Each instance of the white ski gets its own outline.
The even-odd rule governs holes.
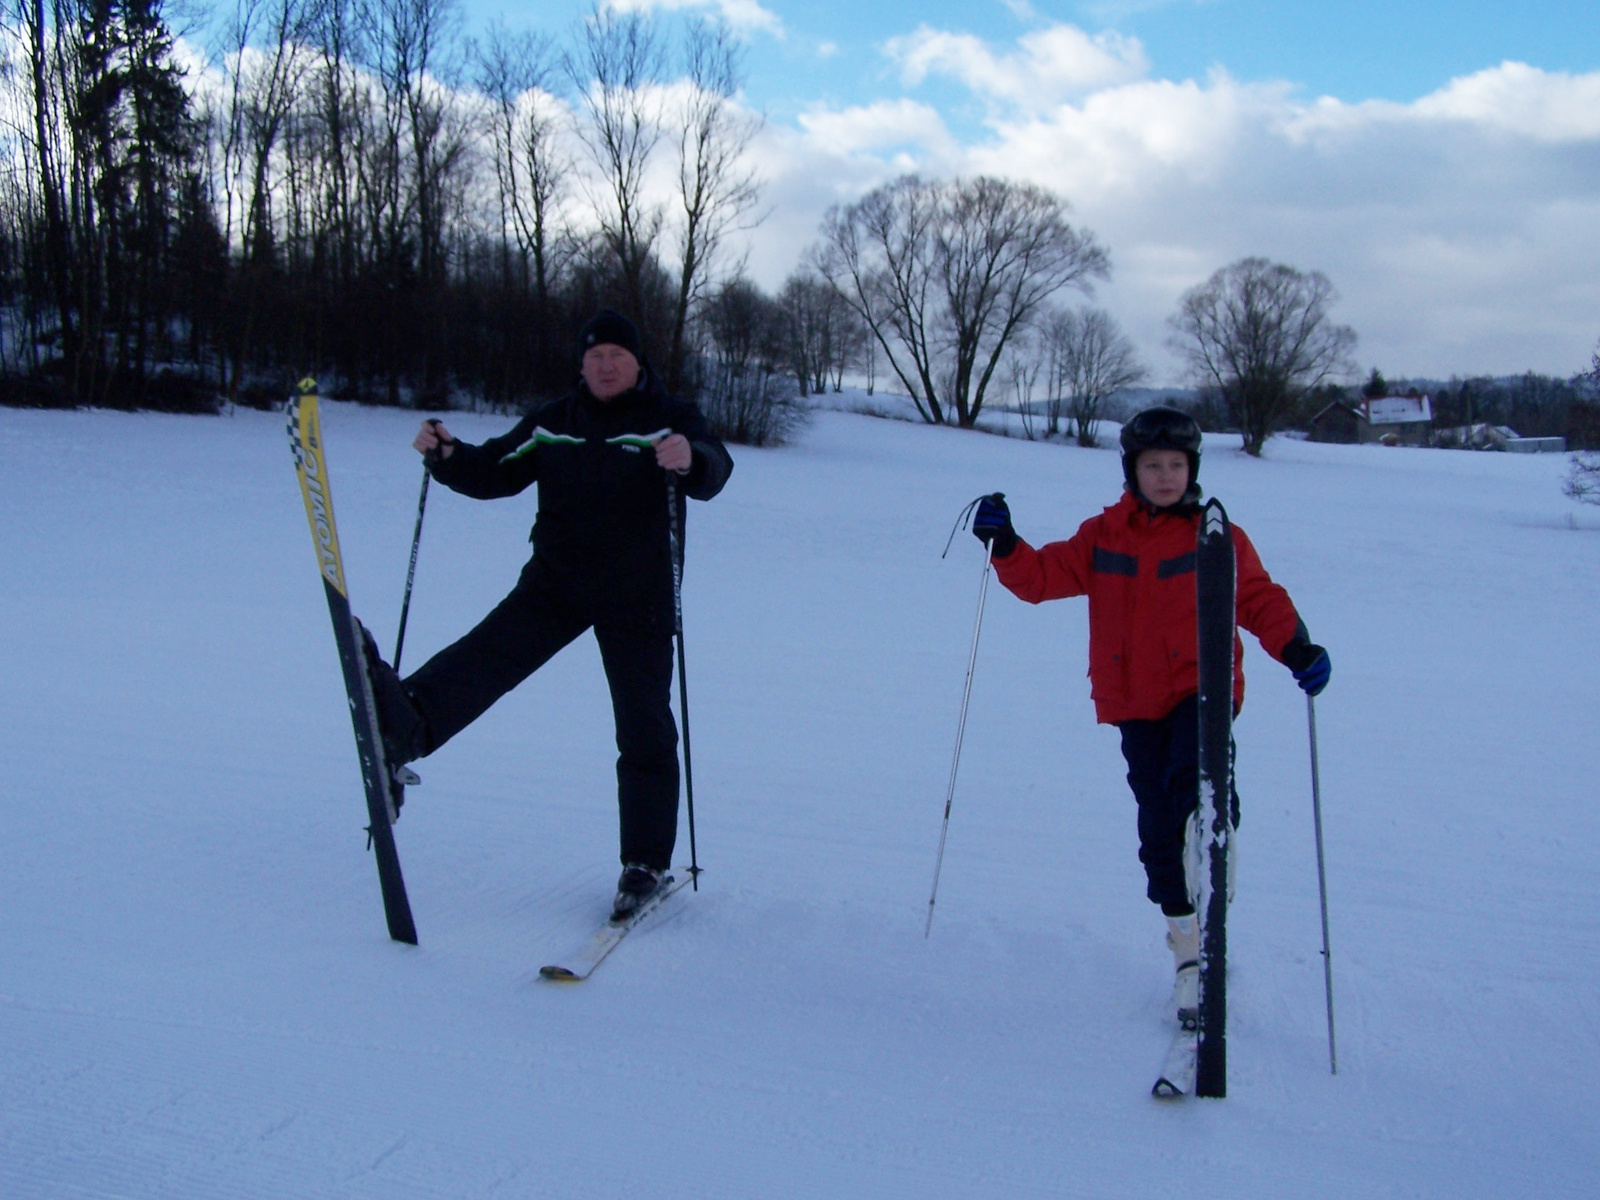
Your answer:
[[[1180,1028],[1174,1035],[1162,1073],[1152,1089],[1152,1095],[1161,1098],[1171,1098],[1193,1094],[1197,1067],[1198,1030]]]
[[[690,882],[692,874],[686,870],[681,879],[669,875],[642,905],[621,922],[607,922],[595,935],[553,964],[542,966],[539,973],[542,978],[559,982],[580,982],[587,979],[600,964],[631,931],[658,909],[669,898]]]

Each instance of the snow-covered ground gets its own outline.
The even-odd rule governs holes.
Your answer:
[[[596,650],[585,638],[429,761],[396,830],[422,942],[415,950],[386,940],[343,693],[280,416],[248,412],[217,419],[1,410],[0,630],[0,1195],[8,1197],[1166,1197],[1590,1197],[1600,1191],[1600,961],[1595,738],[1600,516],[1561,497],[1563,459],[1272,442],[1260,462],[1215,439],[1202,470],[1333,655],[1334,679],[1318,708],[1342,1069],[1328,1074],[1304,700],[1286,673],[1248,641],[1249,696],[1238,727],[1243,855],[1233,919],[1229,1099],[1163,1104],[1147,1095],[1166,1046],[1170,958],[1143,888],[1116,733],[1092,724],[1081,601],[1030,607],[991,587],[936,922],[921,936],[982,561],[970,536],[939,559],[954,514],[977,492],[1004,489],[1026,537],[1060,538],[1118,493],[1116,455],[829,412],[788,450],[742,451],[724,496],[692,511],[686,603],[702,887],[578,987],[540,983],[535,968],[603,916],[616,870],[610,718]],[[391,641],[421,475],[404,413],[325,407],[333,490],[356,610]],[[482,504],[433,490],[405,654],[411,666],[467,628],[511,585],[524,559],[534,497]],[[454,432],[476,440],[509,422],[461,416]]]

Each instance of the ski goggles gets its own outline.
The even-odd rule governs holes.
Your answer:
[[[1200,450],[1201,432],[1197,423],[1187,414],[1170,408],[1154,408],[1137,413],[1123,428],[1121,441],[1126,449],[1167,448],[1191,452]]]

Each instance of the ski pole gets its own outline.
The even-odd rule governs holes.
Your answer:
[[[398,673],[412,592],[430,480],[430,473],[425,462],[418,508],[405,586],[396,645],[392,666]],[[428,423],[437,427],[440,422],[431,419]]]
[[[1323,836],[1320,797],[1320,783],[1314,701],[1312,696],[1307,694],[1307,703],[1315,836],[1321,917],[1329,1052],[1331,1073],[1337,1075],[1333,989]]]
[[[678,682],[683,731],[683,752],[685,787],[691,854],[690,876],[692,888],[698,891],[698,873],[693,795],[689,711],[682,608],[682,543],[678,523],[677,491],[675,473],[666,472],[669,524],[669,549],[672,558],[675,632],[678,666]]]
[[[931,935],[931,927],[945,848],[972,685],[993,551],[991,541],[986,546],[976,618],[965,679],[953,759],[947,789],[947,793],[925,928],[925,939]],[[969,516],[980,500],[974,500],[957,520],[957,529]],[[951,541],[957,531],[952,529]]]

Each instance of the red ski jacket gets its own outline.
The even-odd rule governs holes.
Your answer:
[[[1098,722],[1112,724],[1131,719],[1160,719],[1198,688],[1195,558],[1200,514],[1154,514],[1129,492],[1120,501],[1084,523],[1072,538],[1036,549],[1020,539],[1012,554],[994,560],[998,578],[1013,594],[1030,603],[1085,594],[1089,597],[1089,673]],[[1276,660],[1299,628],[1299,617],[1286,591],[1271,580],[1246,534],[1233,524],[1236,564],[1236,618]],[[1244,699],[1243,646],[1235,632],[1234,708],[1237,712]]]

